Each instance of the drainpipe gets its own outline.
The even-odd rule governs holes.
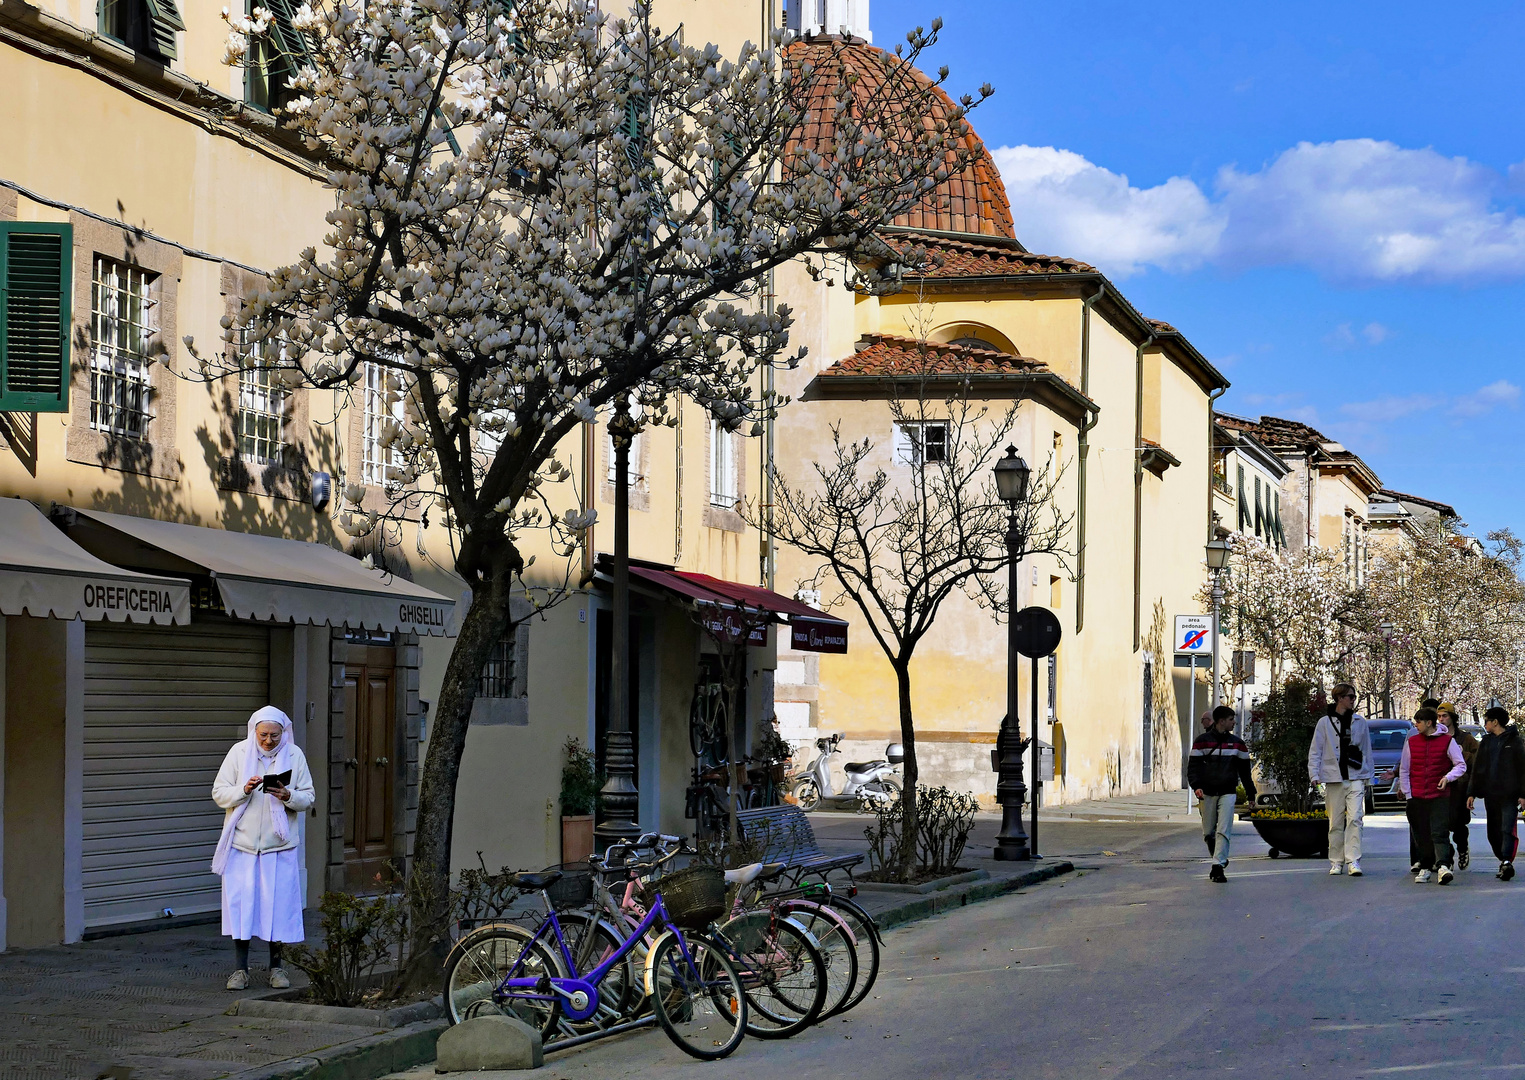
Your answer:
[[[770,417],[765,423],[762,470],[762,565],[764,585],[770,592],[776,589],[776,549],[774,525],[774,488],[772,472],[775,460],[776,418]],[[765,310],[771,321],[775,309],[775,270],[770,267],[765,276]],[[771,407],[775,393],[775,369],[771,363],[766,365],[764,373],[765,400]]]
[[[1152,331],[1136,348],[1136,381],[1134,502],[1133,511],[1133,651],[1138,651],[1140,642],[1141,620],[1141,582],[1142,566],[1141,551],[1142,477],[1143,473],[1142,458],[1142,442],[1144,351],[1154,343],[1157,335]]]
[[[1087,468],[1089,444],[1089,433],[1099,421],[1099,409],[1093,411],[1078,435],[1076,589],[1076,633],[1081,632],[1084,622],[1086,534],[1087,518]],[[1083,300],[1081,335],[1081,392],[1089,399],[1090,359],[1090,340],[1089,327],[1091,308],[1104,293],[1106,286],[1102,283],[1091,298]]]
[[[1206,534],[1208,542],[1214,539],[1213,518],[1213,503],[1214,499],[1212,459],[1216,401],[1227,391],[1228,387],[1221,387],[1211,392],[1209,399],[1208,422],[1208,461]]]

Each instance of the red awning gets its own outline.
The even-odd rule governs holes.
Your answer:
[[[759,610],[771,616],[770,621],[787,623],[791,629],[790,648],[801,651],[845,653],[847,649],[847,623],[800,601],[766,589],[715,578],[708,575],[632,565],[629,570],[632,577],[671,592],[690,602],[711,607],[715,614],[705,616],[705,625],[711,632],[734,638],[742,632],[743,626],[734,617],[743,609]],[[748,639],[750,644],[765,644],[766,627],[752,627]]]

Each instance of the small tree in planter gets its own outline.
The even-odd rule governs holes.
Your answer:
[[[562,819],[562,862],[569,863],[585,861],[594,851],[593,822],[603,778],[597,773],[594,753],[572,735],[565,742],[560,796]]]
[[[1327,848],[1327,819],[1322,808],[1316,807],[1316,790],[1308,773],[1308,755],[1317,721],[1325,712],[1327,700],[1323,691],[1304,681],[1293,678],[1272,693],[1254,714],[1250,749],[1258,760],[1261,774],[1279,788],[1276,808],[1252,813],[1251,821],[1264,840],[1271,846],[1273,856],[1282,851],[1299,856],[1316,855]]]

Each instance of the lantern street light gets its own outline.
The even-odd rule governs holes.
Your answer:
[[[1225,594],[1222,578],[1232,552],[1232,546],[1221,532],[1206,544],[1206,561],[1212,576],[1211,592],[1213,629],[1212,652],[1212,707],[1215,711],[1220,704],[1219,669],[1219,628],[1220,606]]]
[[[1022,753],[1025,745],[1021,739],[1018,712],[1018,653],[1016,619],[1018,588],[1018,566],[1025,544],[1020,513],[1026,501],[1031,469],[1012,446],[1007,446],[1006,455],[993,466],[998,495],[1008,508],[1006,539],[1008,559],[1008,680],[1007,707],[998,738],[998,771],[997,800],[1002,807],[1003,819],[993,855],[997,861],[1030,861],[1032,854],[1022,820],[1022,808],[1028,794],[1024,779]],[[1034,738],[1037,730],[1035,715],[1031,721]]]
[[[1395,628],[1391,622],[1385,621],[1380,626],[1380,630],[1385,646],[1385,663],[1384,716],[1390,718],[1394,716],[1392,703],[1391,688],[1391,646]]]

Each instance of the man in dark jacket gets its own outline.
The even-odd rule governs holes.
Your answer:
[[[1214,882],[1225,883],[1237,787],[1242,783],[1251,806],[1255,800],[1256,789],[1252,778],[1250,754],[1244,741],[1232,731],[1235,715],[1233,707],[1222,705],[1213,711],[1212,726],[1196,738],[1190,754],[1187,777],[1189,786],[1200,801],[1205,841],[1214,860],[1208,877]]]
[[[1489,843],[1500,862],[1497,878],[1506,882],[1514,876],[1513,862],[1518,848],[1518,813],[1525,808],[1525,742],[1503,707],[1492,707],[1484,715],[1486,733],[1479,745],[1470,777],[1467,801],[1469,812],[1475,799],[1482,797],[1485,807]]]

